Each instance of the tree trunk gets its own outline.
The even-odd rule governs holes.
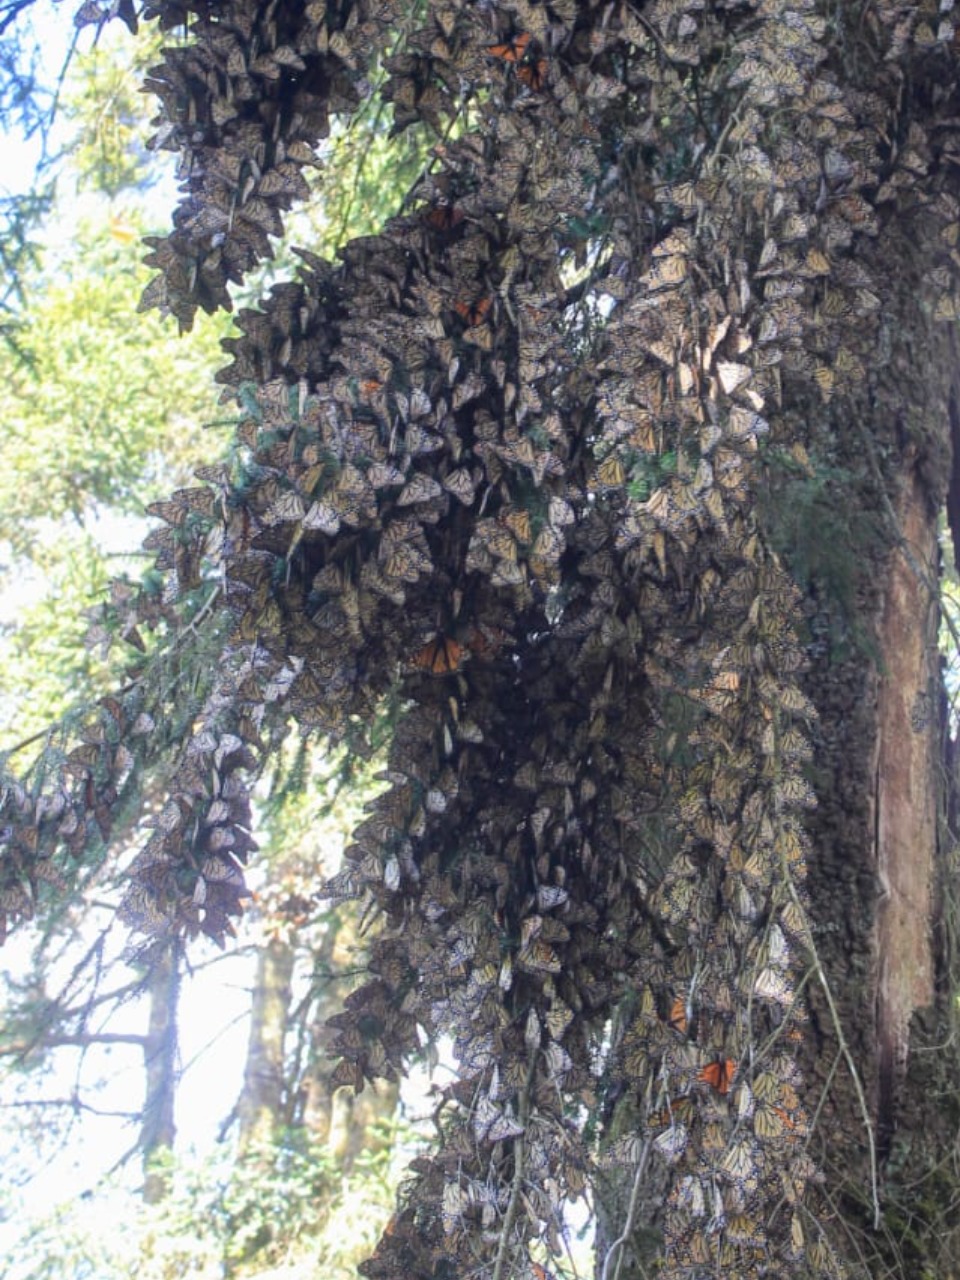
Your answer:
[[[812,581],[808,593],[812,664],[806,687],[821,716],[815,763],[818,806],[808,824],[813,843],[808,878],[815,948],[806,991],[811,1018],[804,1069],[812,1105],[821,1108],[815,1135],[827,1207],[845,1218],[834,1242],[854,1275],[946,1276],[945,1263],[956,1252],[955,1185],[942,1163],[955,1147],[958,1125],[951,1081],[957,1079],[957,1049],[951,1037],[953,990],[943,917],[951,914],[953,839],[943,818],[948,801],[943,690],[938,651],[938,516],[944,497],[948,450],[949,343],[931,341],[917,361],[930,333],[913,302],[901,300],[900,328],[892,339],[888,377],[908,379],[916,389],[913,419],[883,419],[883,383],[862,397],[863,431],[833,423],[834,455],[856,480],[840,494],[837,528],[821,530],[820,537],[842,537],[857,560],[854,596],[845,604],[820,581]]]
[[[149,977],[150,1010],[148,1035],[144,1047],[146,1090],[140,1137],[144,1174],[143,1197],[148,1204],[158,1203],[168,1192],[168,1175],[160,1162],[172,1149],[176,1132],[174,1110],[177,1079],[177,1016],[180,984],[179,955],[177,947],[168,947],[159,951]]]
[[[238,1107],[240,1125],[239,1152],[241,1157],[253,1153],[266,1154],[275,1146],[284,1122],[285,1081],[284,1050],[291,996],[291,982],[295,958],[294,947],[282,937],[274,936],[260,949],[251,1009],[251,1024],[243,1086]]]
[[[956,967],[951,945],[958,884],[956,747],[949,739],[938,645],[939,521],[948,477],[950,381],[957,366],[950,342],[934,338],[907,281],[891,312],[886,378],[911,385],[914,404],[911,418],[883,414],[884,382],[864,387],[861,401],[832,418],[815,404],[791,406],[809,424],[810,471],[784,480],[771,471],[757,491],[762,526],[805,593],[809,668],[803,683],[818,712],[811,775],[819,804],[805,822],[811,839],[807,883],[814,946],[803,986],[810,1021],[801,1054],[807,1104],[815,1121],[811,1150],[824,1176],[816,1208],[849,1275],[864,1280],[957,1276],[960,1241],[955,1212],[958,1181],[954,1165],[960,1118],[956,1087],[960,1063],[955,1011]],[[612,1178],[598,1199],[597,1276],[633,1205],[631,1245],[618,1264],[619,1280],[640,1280],[656,1256],[662,1201],[655,1160],[642,1180]],[[607,1122],[609,1142],[633,1127],[628,1105],[618,1102]],[[881,252],[897,253],[892,235]]]
[[[397,1107],[397,1087],[381,1081],[354,1098],[351,1090],[332,1087],[330,1079],[337,1062],[329,1053],[330,1036],[325,1020],[340,1009],[350,984],[344,979],[329,978],[308,1006],[307,1055],[299,1091],[300,1101],[291,1114],[284,1048],[291,1020],[291,983],[298,953],[295,944],[275,936],[260,952],[251,1011],[251,1025],[243,1087],[238,1106],[240,1125],[239,1154],[268,1153],[276,1145],[284,1125],[302,1124],[312,1140],[325,1146],[342,1172],[347,1173],[360,1153],[384,1144],[372,1132],[376,1121],[389,1118]],[[336,950],[344,946],[344,928],[333,918],[313,959],[315,969],[325,973],[336,963]]]

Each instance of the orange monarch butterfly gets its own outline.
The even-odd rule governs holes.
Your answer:
[[[413,666],[430,674],[439,676],[451,674],[459,670],[462,664],[464,649],[456,640],[446,637],[439,632],[433,639],[427,642],[413,657]]]
[[[668,1027],[684,1036],[688,1029],[688,1022],[685,999],[681,996],[677,996],[673,1001],[667,1021]]]
[[[547,58],[540,58],[533,61],[526,62],[517,67],[517,75],[523,84],[533,92],[538,92],[543,89],[546,82],[547,68]]]
[[[667,1106],[659,1111],[651,1114],[647,1120],[648,1126],[653,1129],[668,1128],[677,1124],[688,1125],[693,1119],[695,1110],[693,1100],[689,1095],[681,1095],[668,1100]]]
[[[697,1079],[707,1084],[717,1092],[723,1095],[728,1093],[736,1072],[737,1064],[733,1059],[717,1059],[701,1069],[698,1073]]]
[[[492,306],[492,297],[484,296],[472,303],[456,302],[454,306],[455,311],[466,323],[468,327],[473,328],[479,325],[487,318]]]
[[[492,56],[509,63],[519,63],[524,56],[531,39],[530,32],[520,32],[503,43],[489,46],[487,51]]]
[[[530,1265],[536,1280],[554,1280],[554,1277],[542,1266],[538,1263],[534,1262]]]
[[[424,222],[434,230],[443,231],[449,231],[455,229],[464,219],[464,214],[462,210],[453,205],[445,204],[440,204],[426,211],[423,217]]]
[[[790,1138],[797,1139],[797,1121],[793,1119],[786,1108],[769,1103],[762,1103],[756,1110],[754,1117],[754,1132],[761,1139]]]

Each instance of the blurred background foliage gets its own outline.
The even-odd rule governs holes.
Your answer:
[[[0,1270],[4,1280],[275,1276],[350,1277],[389,1217],[398,1174],[418,1144],[405,1113],[419,1105],[389,1089],[356,1098],[331,1084],[324,1021],[361,978],[365,948],[360,923],[350,911],[320,912],[312,899],[317,877],[335,867],[346,836],[373,792],[377,760],[322,759],[310,742],[290,742],[260,800],[258,893],[234,949],[132,955],[113,913],[138,832],[128,826],[111,858],[79,870],[72,890],[7,945],[0,1001],[0,1127],[7,1152],[0,1192]],[[82,715],[85,703],[125,679],[124,660],[85,645],[86,610],[104,598],[112,579],[138,580],[150,560],[137,550],[148,528],[143,509],[229,450],[235,414],[214,382],[230,318],[204,318],[187,338],[136,304],[146,280],[140,238],[165,229],[176,183],[172,156],[149,149],[151,106],[138,87],[160,44],[148,29],[134,40],[107,30],[94,48],[74,47],[66,10],[27,0],[0,7],[0,145],[12,147],[22,182],[0,196],[0,405],[5,425],[0,487],[0,749],[22,761],[51,737],[57,718]],[[348,236],[369,233],[394,210],[425,160],[425,143],[412,131],[387,146],[390,120],[372,108],[329,139],[315,199],[297,215],[273,260],[235,301],[245,307],[296,269],[291,240],[330,256]],[[137,788],[160,803],[162,762]]]

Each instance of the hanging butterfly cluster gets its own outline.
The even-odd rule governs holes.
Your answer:
[[[562,1249],[567,1202],[584,1194],[596,1158],[633,1180],[656,1163],[668,1186],[660,1219],[664,1276],[833,1274],[832,1254],[800,1202],[816,1171],[805,1151],[810,1126],[796,1060],[804,1013],[798,992],[809,940],[804,888],[811,705],[801,691],[800,600],[758,523],[753,486],[764,441],[790,447],[801,467],[809,417],[858,394],[883,345],[882,301],[893,293],[876,239],[905,214],[931,268],[916,306],[953,318],[958,212],[950,138],[904,117],[904,62],[924,85],[953,71],[952,29],[882,2],[871,9],[874,73],[870,88],[851,87],[827,23],[808,0],[728,2],[429,4],[414,24],[390,7],[231,3],[150,4],[165,27],[190,19],[193,38],[150,75],[163,105],[159,143],[181,149],[186,192],[171,237],[152,246],[159,275],[144,297],[189,324],[196,308],[229,305],[225,286],[266,254],[332,114],[356,105],[371,58],[389,45],[384,92],[399,128],[421,120],[440,134],[431,165],[382,235],[349,242],[334,265],[306,254],[303,275],[242,316],[225,373],[243,409],[237,465],[204,469],[203,484],[160,505],[152,545],[182,592],[216,565],[233,628],[151,838],[132,869],[126,916],[145,926],[222,931],[238,908],[250,838],[245,779],[272,748],[264,726],[287,714],[305,730],[342,740],[399,681],[403,699],[384,782],[325,896],[367,899],[384,922],[371,948],[370,976],[335,1019],[340,1084],[397,1076],[428,1042],[450,1035],[459,1070],[437,1099],[438,1149],[415,1161],[400,1210],[363,1272],[372,1278],[532,1275]],[[584,1136],[583,1104],[606,1090],[632,1099],[640,1127],[598,1155]]]
[[[254,265],[271,256],[270,237],[283,233],[282,212],[310,194],[303,170],[317,165],[316,144],[328,134],[331,113],[351,111],[360,104],[366,70],[402,13],[394,0],[338,6],[314,2],[303,5],[241,3],[178,4],[147,3],[142,11],[165,31],[190,23],[191,43],[163,50],[163,62],[149,74],[144,86],[156,94],[163,110],[153,145],[181,153],[180,177],[186,196],[175,215],[175,230],[166,238],[146,238],[153,250],[146,261],[161,272],[144,294],[143,307],[160,306],[173,312],[183,328],[189,328],[198,306],[210,312],[231,306],[227,282],[239,282]]]

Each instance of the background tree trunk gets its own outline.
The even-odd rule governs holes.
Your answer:
[[[238,1106],[239,1118],[239,1154],[241,1158],[252,1153],[265,1153],[274,1149],[284,1122],[285,1088],[285,1068],[284,1047],[290,1009],[291,985],[295,956],[294,946],[281,936],[274,936],[259,950],[250,1019],[250,1031],[243,1086]]]
[[[144,1048],[146,1091],[140,1138],[144,1172],[143,1197],[148,1204],[157,1203],[165,1196],[168,1186],[168,1172],[157,1162],[172,1151],[176,1131],[174,1110],[177,1079],[177,1015],[180,985],[179,952],[176,946],[161,949],[152,965],[149,981],[150,1010],[148,1034]]]

